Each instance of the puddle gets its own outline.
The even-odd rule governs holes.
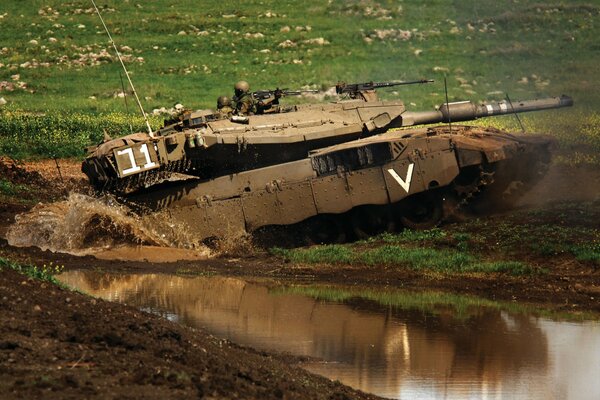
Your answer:
[[[557,321],[486,300],[432,293],[412,293],[397,291],[363,291],[346,289],[303,287],[268,287],[234,278],[218,277],[186,277],[156,274],[122,275],[75,271],[59,275],[60,280],[92,295],[142,308],[189,326],[200,327],[215,335],[254,348],[314,357],[324,361],[307,363],[305,368],[358,389],[391,398],[447,398],[600,399],[600,323],[595,321],[573,322]]]
[[[166,263],[180,261],[203,260],[211,257],[211,253],[209,249],[197,250],[193,250],[173,248],[169,248],[154,246],[122,246],[113,248],[95,250],[89,253],[98,259],[107,260],[134,261],[142,261],[156,263]]]

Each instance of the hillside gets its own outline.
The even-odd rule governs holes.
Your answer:
[[[429,78],[437,80],[435,84],[399,89],[401,96],[412,108],[428,108],[444,101],[443,78],[447,76],[451,99],[502,99],[507,92],[515,99],[570,93],[583,108],[593,107],[599,101],[597,67],[600,56],[598,16],[600,12],[600,2],[578,1],[541,3],[529,0],[502,2],[487,0],[448,1],[432,0],[418,2],[361,0],[305,1],[302,8],[292,1],[253,0],[233,5],[227,2],[180,0],[153,2],[101,0],[98,4],[131,72],[146,110],[179,102],[191,108],[211,107],[219,95],[229,93],[235,80],[247,79],[254,88],[301,87],[321,88],[331,86],[339,80],[350,82]],[[1,96],[8,101],[7,107],[29,110],[125,111],[125,103],[117,95],[121,90],[120,67],[90,1],[37,0],[26,2],[5,0],[0,11],[0,41],[2,45],[0,63]],[[384,96],[393,97],[398,94],[388,89]]]

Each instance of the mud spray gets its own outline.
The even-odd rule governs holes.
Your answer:
[[[71,192],[67,200],[49,204],[39,204],[28,212],[17,216],[15,222],[9,229],[6,236],[10,245],[21,247],[35,246],[45,250],[81,255],[94,255],[101,258],[146,259],[160,255],[160,261],[169,261],[169,256],[180,259],[208,258],[212,252],[186,232],[185,228],[171,223],[166,213],[156,213],[146,216],[140,216],[124,205],[118,203],[111,195],[97,198]],[[166,253],[164,248],[173,248]]]
[[[542,180],[517,201],[516,206],[521,207],[531,207],[544,206],[552,203],[563,202],[596,202],[600,201],[600,171],[596,165],[585,165],[571,166],[563,164],[554,164],[550,168]]]

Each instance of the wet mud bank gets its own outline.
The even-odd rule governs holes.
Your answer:
[[[76,397],[97,398],[267,398],[360,399],[377,398],[353,390],[340,384],[309,373],[294,365],[292,357],[277,356],[241,347],[196,329],[187,328],[163,318],[130,307],[101,300],[25,277],[11,270],[3,269],[0,273],[0,398],[72,398]]]
[[[295,358],[274,355],[239,346],[131,307],[110,303],[29,279],[10,270],[0,270],[0,318],[2,322],[0,346],[0,397],[42,397],[68,398],[76,396],[150,398],[180,397],[253,398],[370,398],[368,396],[304,371],[294,365]],[[163,273],[194,276],[226,276],[288,284],[313,284],[371,288],[376,291],[391,288],[438,291],[479,296],[487,299],[532,304],[537,307],[573,313],[589,312],[600,316],[600,268],[593,262],[580,261],[565,253],[534,254],[524,245],[511,250],[516,258],[540,266],[546,273],[516,276],[508,274],[438,274],[386,265],[314,264],[294,264],[259,250],[251,254],[240,252],[174,262],[138,260],[99,259],[90,255],[80,256],[30,247],[13,247],[4,238],[16,215],[28,210],[40,201],[48,202],[67,199],[62,190],[60,195],[37,191],[34,201],[21,201],[32,193],[0,202],[0,257],[22,263],[40,266],[51,263],[64,266],[65,271],[78,270],[112,273]],[[525,203],[534,213],[493,215],[472,229],[494,232],[502,228],[510,235],[511,220],[530,225],[540,224],[581,228],[582,239],[598,226],[600,207],[597,197],[598,171],[587,171],[590,175],[591,194],[569,191],[567,178],[539,188],[540,194]],[[580,193],[573,206],[560,206],[554,211],[536,214],[537,200],[552,192],[554,201],[569,200],[556,197],[558,187],[561,193]],[[481,244],[492,260],[498,253],[494,240]],[[443,227],[444,231],[453,232],[462,224]],[[80,177],[74,172],[67,180],[77,181]],[[40,182],[48,186],[51,174]]]
[[[110,273],[155,273],[178,274],[184,276],[223,276],[240,277],[249,281],[256,280],[292,284],[320,284],[377,289],[393,288],[415,290],[434,290],[465,295],[472,295],[492,300],[526,303],[555,311],[600,313],[600,270],[588,265],[574,262],[570,259],[560,258],[547,263],[548,273],[517,276],[506,274],[439,275],[382,265],[364,265],[294,264],[268,255],[237,258],[220,257],[209,259],[160,263],[143,261],[102,260],[91,256],[82,257],[30,248],[13,248],[4,239],[0,239],[0,257],[36,265],[45,265],[51,261],[56,265],[64,266],[65,270],[87,270]]]

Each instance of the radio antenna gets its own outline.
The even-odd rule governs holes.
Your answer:
[[[447,84],[447,80],[445,75],[444,78],[444,83],[445,95],[447,110],[448,114],[448,118],[449,132],[451,135],[452,131],[452,126],[450,109],[449,102]]]
[[[127,97],[123,80],[121,72],[119,70],[119,74],[122,90],[123,96],[125,103],[126,111],[129,116],[129,111]],[[133,129],[130,119],[129,121],[130,133],[133,134]]]
[[[97,13],[108,36],[113,47],[122,66],[137,103],[140,110],[145,120],[149,135],[153,138],[154,134],[151,127],[147,116],[143,108],[129,74],[120,54],[112,37],[108,29],[94,0],[91,1]]]
[[[508,102],[511,108],[511,110],[515,116],[521,128],[523,134],[524,132],[525,134],[525,129],[523,124],[518,114],[519,113],[516,113],[514,109],[513,104],[507,92],[506,95],[506,99]]]

